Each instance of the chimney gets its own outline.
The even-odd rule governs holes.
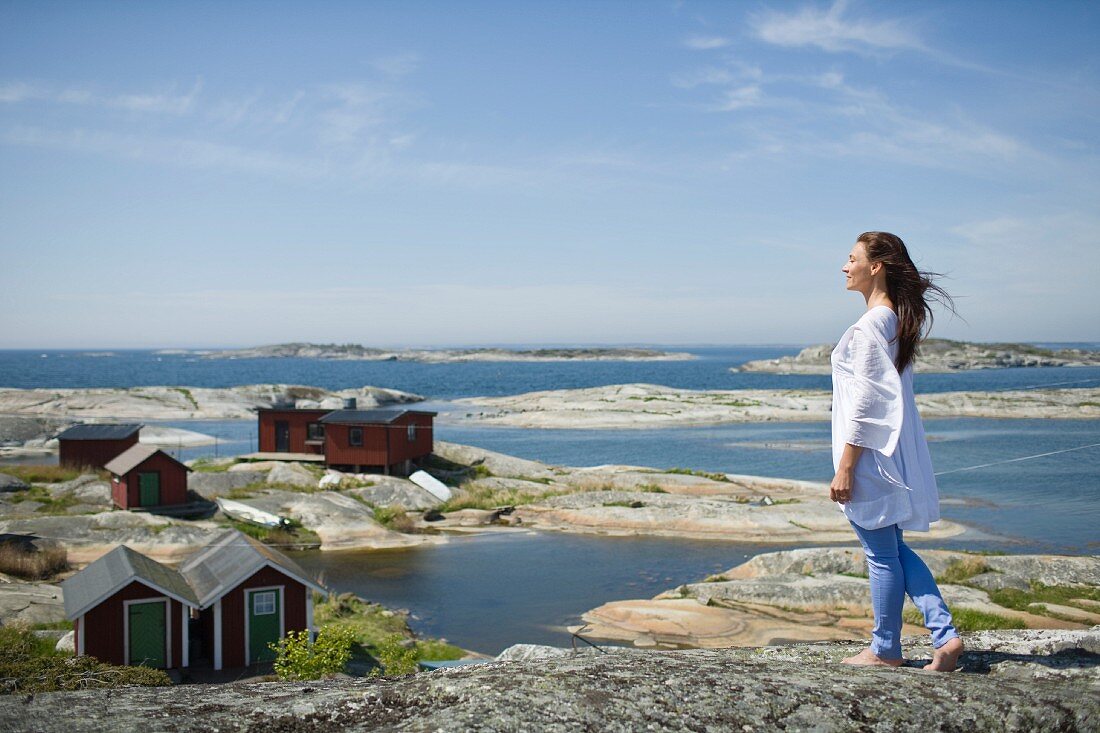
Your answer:
[[[353,397],[349,397],[343,399],[343,409],[350,410],[357,410],[357,398]]]

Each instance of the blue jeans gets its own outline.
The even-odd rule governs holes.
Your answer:
[[[900,659],[902,655],[900,640],[902,625],[902,611],[905,595],[910,598],[923,615],[925,625],[931,633],[933,646],[938,648],[958,635],[952,623],[951,615],[927,566],[903,541],[902,530],[893,525],[869,531],[851,522],[866,554],[875,624],[872,637],[871,652],[884,659]]]

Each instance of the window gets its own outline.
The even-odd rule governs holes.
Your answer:
[[[265,592],[257,592],[252,594],[253,604],[253,615],[268,615],[276,613],[276,595],[275,591],[269,591]]]
[[[416,424],[409,424],[407,427],[407,438],[409,442],[415,442],[416,438]]]
[[[363,446],[363,429],[360,427],[350,427],[348,435],[350,446]]]
[[[324,441],[324,426],[319,423],[309,423],[307,426],[307,440],[314,441]]]

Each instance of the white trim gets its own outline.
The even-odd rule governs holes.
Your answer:
[[[215,601],[219,600],[229,593],[239,588],[254,575],[265,568],[271,568],[282,575],[307,587],[307,591],[311,588],[323,594],[328,594],[328,589],[314,581],[297,575],[286,568],[272,561],[266,560],[264,562],[246,573],[232,585],[224,588],[219,592],[213,593],[204,598],[200,599],[198,608],[203,609],[209,608]]]
[[[76,627],[76,654],[82,657],[85,653],[85,636],[86,632],[85,621],[85,615],[78,616]]]
[[[222,607],[220,597],[215,604],[213,612],[214,620],[214,670],[220,670],[223,668],[223,652]]]
[[[147,588],[179,602],[187,607],[196,607],[194,602],[184,598],[166,589],[135,575],[130,575],[122,581],[102,594],[93,602],[88,603],[70,616],[70,620],[75,617],[84,615],[86,612],[99,605],[132,582],[139,583]]]
[[[190,611],[187,607],[181,606],[181,643],[182,647],[181,654],[181,668],[185,668],[189,666],[189,639]]]
[[[166,597],[160,598],[146,598],[123,601],[124,643],[124,665],[130,665],[130,651],[129,644],[130,640],[129,627],[129,606],[138,604],[163,602],[165,606],[165,616],[166,622],[165,631],[166,669],[173,669],[172,645],[171,599]]]
[[[276,590],[279,595],[279,640],[285,636],[285,607],[286,603],[285,584],[276,586],[252,587],[242,588],[243,593],[244,619],[244,658],[246,667],[251,664],[250,655],[250,624],[249,619],[251,614],[250,593]]]
[[[314,608],[312,596],[313,594],[312,589],[306,587],[305,591],[306,597],[306,630],[310,633],[311,641],[313,640],[314,630]]]

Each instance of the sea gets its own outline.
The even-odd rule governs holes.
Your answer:
[[[0,388],[69,388],[154,386],[223,387],[261,383],[303,384],[334,390],[366,386],[393,388],[425,396],[422,406],[438,411],[435,437],[559,465],[582,466],[615,463],[828,481],[831,475],[828,423],[763,423],[636,430],[544,430],[483,426],[462,419],[472,409],[454,399],[630,383],[649,383],[687,389],[829,389],[829,376],[744,373],[729,370],[747,361],[796,354],[800,346],[656,347],[695,355],[687,361],[601,361],[425,363],[402,361],[377,362],[288,358],[208,359],[196,354],[130,350],[106,351],[0,350]],[[410,611],[415,629],[488,654],[520,642],[567,645],[573,641],[564,627],[578,623],[582,612],[611,600],[647,597],[736,565],[755,554],[790,547],[662,538],[609,538],[545,532],[458,537],[440,546],[387,551],[296,553],[296,560],[332,587]],[[1096,554],[1100,546],[1100,420],[957,419],[926,420],[925,424],[940,489],[942,515],[970,528],[962,537],[927,544],[910,532],[917,545],[1011,553]],[[1003,369],[915,375],[917,393],[969,390],[996,391],[1100,386],[1100,367]],[[248,453],[256,449],[255,421],[174,421],[162,423],[216,436],[217,445],[170,450],[181,458]],[[1054,347],[1100,349],[1100,344],[1048,344]]]

